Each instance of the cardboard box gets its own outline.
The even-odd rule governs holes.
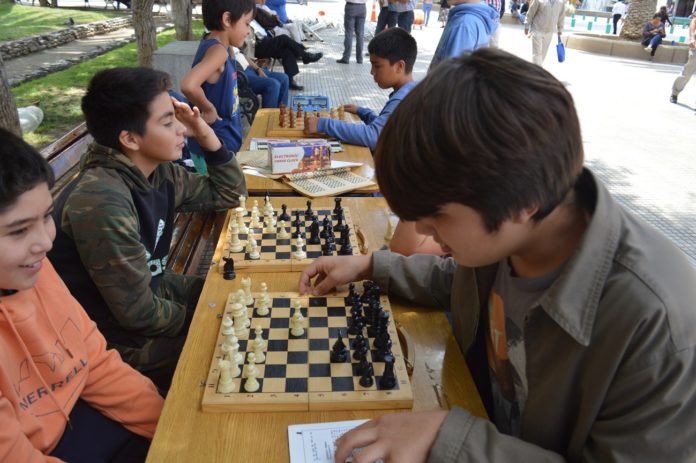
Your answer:
[[[269,153],[269,162],[273,174],[277,174],[307,172],[331,167],[331,151],[330,146],[326,140],[303,141],[278,142],[271,142],[268,149]]]

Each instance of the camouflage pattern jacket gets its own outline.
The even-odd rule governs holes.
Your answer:
[[[94,143],[81,160],[79,176],[66,187],[56,201],[53,215],[57,229],[57,237],[49,257],[70,290],[96,323],[111,345],[139,347],[149,336],[176,336],[182,329],[186,314],[186,302],[163,299],[155,293],[166,266],[176,211],[194,211],[237,207],[240,194],[247,194],[244,176],[235,158],[223,147],[216,152],[205,152],[209,175],[205,176],[191,173],[179,165],[168,162],[161,163],[148,179],[125,154]]]

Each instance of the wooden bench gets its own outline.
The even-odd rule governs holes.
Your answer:
[[[168,268],[177,273],[187,275],[199,275],[205,277],[212,259],[217,241],[223,226],[226,211],[204,211],[200,212],[181,212],[176,215],[172,241],[169,255]],[[42,150],[41,154],[46,158],[53,169],[56,178],[56,182],[52,190],[54,198],[78,175],[80,159],[87,150],[89,145],[93,140],[87,131],[86,126],[82,124]]]

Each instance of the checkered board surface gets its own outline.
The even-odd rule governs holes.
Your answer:
[[[285,126],[281,128],[279,116],[274,114],[269,117],[267,126],[266,137],[284,137],[301,138],[305,136],[304,131],[304,115],[295,119],[295,127],[290,129],[289,114],[289,110],[285,116]],[[342,120],[346,122],[357,123],[361,123],[361,120],[355,115],[346,112]],[[320,117],[329,117],[329,114],[320,114]]]
[[[229,249],[230,245],[231,230],[230,226],[236,219],[235,210],[231,209],[228,213],[228,225],[223,246],[222,256],[233,257],[235,264],[235,269],[243,269],[249,272],[287,271],[300,271],[323,254],[321,248],[325,238],[320,238],[322,244],[309,244],[305,241],[309,238],[311,221],[304,216],[304,209],[288,209],[287,213],[291,216],[291,220],[286,223],[286,228],[291,237],[283,240],[277,238],[277,233],[263,234],[263,227],[250,228],[253,232],[258,246],[260,246],[260,259],[254,260],[250,258],[246,250],[230,253]],[[301,260],[294,259],[293,254],[295,250],[293,234],[295,228],[292,224],[295,218],[294,214],[295,210],[301,211],[300,218],[303,222],[299,229],[304,233],[306,258]],[[360,254],[359,245],[354,224],[349,209],[343,205],[345,223],[349,225],[351,232],[349,237],[354,255]],[[337,225],[337,220],[332,213],[332,209],[314,209],[315,215],[319,216],[320,230],[323,230],[322,220],[327,215],[331,215],[333,225]],[[245,247],[250,234],[239,233],[239,238]],[[249,228],[251,217],[249,212],[244,218],[245,225]],[[223,274],[224,262],[221,258],[218,266],[219,272]],[[334,229],[334,236],[337,243],[341,233]],[[274,213],[276,218],[283,210],[278,210]],[[336,251],[340,250],[340,245],[336,244]],[[264,217],[260,217],[261,222]]]
[[[224,357],[220,346],[226,338],[219,331],[202,401],[202,410],[221,412],[231,411],[250,412],[270,411],[383,409],[412,408],[413,396],[397,332],[391,319],[388,327],[395,361],[396,386],[389,390],[379,390],[379,379],[384,369],[384,363],[373,361],[373,338],[368,338],[370,349],[368,356],[374,367],[374,385],[365,389],[359,384],[360,376],[356,370],[359,362],[353,360],[350,346],[353,336],[346,333],[351,310],[345,303],[346,293],[320,297],[300,296],[296,293],[269,293],[272,299],[270,314],[264,317],[256,315],[253,307],[247,307],[252,324],[248,335],[239,336],[240,353],[253,352],[254,327],[261,326],[267,346],[265,363],[257,363],[260,388],[255,394],[243,390],[245,380],[240,376],[234,378],[235,392],[225,394],[216,392],[219,379],[218,361]],[[289,323],[292,312],[291,305],[293,299],[301,299],[305,333],[297,338],[290,334]],[[349,363],[330,363],[330,352],[340,330],[344,335],[344,342],[350,350]],[[382,295],[381,302],[385,310],[391,312],[388,298]],[[223,316],[231,314],[231,293]]]

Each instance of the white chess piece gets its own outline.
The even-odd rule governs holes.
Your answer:
[[[286,224],[284,220],[281,220],[279,223],[278,233],[277,237],[279,238],[277,239],[288,239],[290,238],[290,234],[288,232],[286,228]]]
[[[245,248],[245,252],[250,255],[257,243],[253,235],[250,235],[248,241],[247,239],[247,244]]]
[[[301,312],[301,302],[299,299],[295,299],[293,302],[294,311],[290,321],[291,329],[290,331],[291,335],[298,337],[303,335],[304,331],[303,322],[304,318]]]
[[[234,333],[243,336],[248,332],[246,322],[248,318],[246,314],[246,307],[237,301],[232,304],[232,314],[234,318]]]
[[[249,255],[249,258],[253,260],[259,260],[261,256],[260,255],[260,246],[256,245],[254,249]]]
[[[232,361],[237,365],[243,362],[243,357],[239,350],[239,345],[237,336],[233,334],[227,338],[227,344],[229,347],[228,359]],[[238,374],[232,376],[236,376],[240,373],[236,373]]]
[[[265,348],[266,344],[262,338],[262,332],[259,336],[259,331],[260,327],[257,327],[256,331],[256,336],[252,344],[254,351],[253,351],[257,363],[263,363],[265,360],[265,356],[263,352]]]
[[[259,212],[258,201],[256,200],[254,200],[251,210],[252,217],[255,211],[256,213],[257,218],[259,216]]]
[[[232,319],[228,316],[223,317],[222,325],[222,329],[221,331],[223,335],[227,335],[234,334],[234,330],[233,323]]]
[[[248,358],[249,366],[247,376],[244,387],[245,391],[252,393],[258,391],[260,387],[260,385],[257,379],[258,374],[258,370],[255,366],[255,360],[253,357],[254,353],[249,353]]]
[[[252,281],[250,277],[241,277],[241,285],[243,290],[244,298],[240,302],[247,306],[254,304],[254,299],[251,291]]]
[[[259,211],[256,209],[252,209],[250,227],[255,228],[256,228],[260,227],[259,216]]]
[[[266,283],[262,281],[261,285],[261,292],[260,297],[257,298],[257,302],[258,304],[256,309],[256,313],[260,316],[265,316],[269,314],[269,297]]]
[[[242,194],[239,198],[239,208],[237,209],[242,209],[243,211],[243,216],[245,216],[247,215],[246,204],[246,197],[243,195]]]
[[[239,229],[236,223],[233,223],[230,233],[232,234],[230,235],[229,250],[232,252],[241,252],[244,248],[239,238]]]
[[[247,234],[249,231],[245,224],[244,220],[244,216],[246,211],[240,207],[235,209],[236,216],[237,226],[239,229],[239,233]]]
[[[218,384],[218,392],[225,394],[229,393],[234,392],[235,388],[232,375],[232,363],[228,360],[218,360],[218,367],[220,371],[220,378]]]
[[[264,350],[267,346],[266,342],[263,338],[263,331],[261,327],[262,326],[257,325],[255,328],[255,342],[257,342]]]
[[[247,378],[251,374],[258,375],[258,369],[255,364],[256,364],[256,358],[254,352],[249,352],[247,355],[247,365],[245,365],[243,370],[242,377]]]
[[[269,234],[274,233],[276,233],[276,230],[272,222],[272,218],[269,214],[267,210],[265,211],[264,212],[264,226],[263,233]]]
[[[296,249],[293,255],[294,258],[300,260],[305,259],[307,256],[305,251],[304,250],[304,243],[305,245],[304,239],[300,236],[299,235],[295,242],[295,247]]]
[[[237,291],[237,299],[242,306],[243,304],[244,308],[243,313],[245,318],[244,319],[244,327],[248,328],[250,325],[250,321],[248,316],[248,312],[246,309],[246,303],[248,300],[246,296],[245,292],[242,288]],[[251,304],[253,304],[253,298],[251,298]],[[248,295],[251,297],[251,294]]]

